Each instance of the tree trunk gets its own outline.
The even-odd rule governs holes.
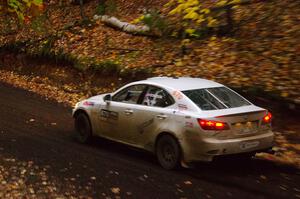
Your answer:
[[[85,17],[83,7],[83,0],[78,1],[80,2],[80,13],[83,20],[85,20]]]

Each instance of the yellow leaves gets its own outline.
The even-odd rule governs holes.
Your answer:
[[[241,0],[232,0],[227,4],[237,4],[241,2]]]
[[[210,13],[210,10],[206,8],[204,9],[203,10],[202,8],[201,13],[208,14]]]
[[[229,2],[226,0],[220,0],[222,1],[218,1],[216,5],[219,6],[223,6],[227,4]]]
[[[186,45],[190,44],[191,40],[189,39],[185,39],[181,41],[181,45]]]
[[[191,6],[195,6],[195,7],[199,5],[199,1],[197,0],[188,0],[186,3],[186,5]]]
[[[190,7],[184,10],[185,13],[193,12],[197,12],[195,11],[199,10],[199,7]]]
[[[186,29],[185,32],[190,35],[194,34],[196,30],[194,29],[188,28],[190,29]]]
[[[200,7],[199,2],[198,0],[189,0],[187,1],[181,0],[178,1],[178,6],[174,8],[174,9],[169,12],[169,15],[171,15],[185,13],[189,13],[197,11],[199,8]]]
[[[239,6],[235,4],[238,4],[242,1],[240,0],[230,0],[232,1],[228,0],[221,0],[217,2],[216,5],[217,6],[222,7],[223,6],[230,5],[234,5],[233,8],[237,8]]]
[[[281,95],[281,97],[288,97],[289,95],[289,93],[287,92],[282,92]]]
[[[188,7],[184,4],[181,4],[179,5],[174,9],[169,12],[169,15],[172,15],[181,13]]]
[[[121,191],[119,187],[112,187],[111,190],[112,193],[116,194],[120,194],[120,190]]]
[[[178,67],[180,67],[184,65],[182,61],[179,61],[174,64]]]
[[[215,19],[211,17],[209,17],[207,18],[208,22],[208,24],[207,22],[208,27],[215,27],[218,23],[219,22]]]
[[[199,16],[196,12],[192,11],[190,12],[183,17],[183,19],[186,19],[197,20],[198,16]]]
[[[210,27],[215,27],[218,25],[218,21],[211,16],[211,10],[207,7],[205,7],[201,9],[202,5],[198,0],[179,0],[175,3],[178,5],[167,14],[171,15],[176,15],[176,18],[174,17],[175,20],[180,20],[179,22],[181,27],[185,28],[185,32],[191,36],[198,36],[197,34],[193,35],[195,32],[195,27],[207,26]]]
[[[174,5],[175,3],[175,1],[174,0],[170,0],[169,2],[164,5],[164,7],[170,7]]]
[[[144,21],[145,16],[143,15],[138,18],[134,19],[131,23],[135,24],[141,22],[143,19]]]
[[[216,40],[217,38],[214,36],[213,36],[209,39],[212,41]]]
[[[300,162],[299,153],[295,152],[300,148],[300,145],[298,144],[289,143],[289,142],[286,137],[281,134],[282,133],[276,132],[275,135],[276,147],[273,147],[273,149],[276,153],[273,155],[266,153],[260,153],[256,154],[256,157],[259,158],[271,161],[282,164],[295,166],[296,167],[300,168]],[[261,177],[262,179],[266,178],[265,177]]]
[[[199,15],[199,16],[196,22],[198,24],[200,24],[205,21],[204,15]]]

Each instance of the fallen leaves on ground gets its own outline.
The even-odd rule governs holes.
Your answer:
[[[60,103],[66,104],[70,106],[73,106],[79,101],[89,97],[90,87],[88,89],[78,93],[76,92],[66,92],[63,86],[58,86],[55,81],[53,81],[46,77],[32,77],[24,75],[20,75],[14,72],[7,71],[3,70],[0,70],[0,81],[8,83],[13,85],[39,94],[50,100],[54,100]],[[100,93],[103,93],[112,90],[112,88],[103,87],[94,88]],[[73,88],[84,87],[83,85],[68,85]],[[33,122],[36,120],[32,118],[28,122]],[[57,123],[51,123],[54,127]]]
[[[283,134],[279,132],[275,132],[275,140],[276,146],[272,148],[275,152],[275,154],[261,153],[257,153],[256,156],[258,158],[263,159],[274,162],[280,164],[286,165],[293,166],[299,169],[300,169],[300,152],[299,147],[300,145],[296,143],[291,143]]]
[[[116,194],[120,194],[120,190],[121,192],[120,188],[116,187],[112,187],[111,190],[112,193]]]
[[[51,198],[80,198],[82,197],[78,191],[71,186],[64,189],[64,191],[61,190],[61,186],[56,179],[49,176],[48,173],[49,166],[45,166],[41,167],[34,162],[30,161],[25,162],[14,158],[4,156],[0,154],[0,198],[44,198],[45,194]]]
[[[183,46],[181,40],[170,38],[157,39],[127,34],[113,29],[95,21],[87,26],[76,25],[75,21],[80,21],[80,11],[78,6],[57,7],[53,4],[49,6],[51,15],[45,25],[51,27],[45,32],[37,33],[28,27],[18,28],[16,34],[0,34],[0,41],[1,45],[30,40],[33,44],[25,46],[28,53],[42,49],[49,41],[47,35],[56,35],[50,50],[55,53],[62,52],[70,57],[74,57],[82,62],[80,66],[84,68],[93,63],[100,63],[104,65],[112,62],[120,67],[120,71],[135,71],[143,69],[151,71],[154,76],[190,76],[206,78],[234,87],[241,87],[258,88],[268,92],[273,92],[282,97],[300,104],[300,75],[299,58],[300,47],[299,2],[289,0],[285,1],[260,2],[246,7],[242,6],[236,10],[235,19],[240,27],[233,37],[217,37],[213,36],[202,40],[192,40]],[[47,99],[51,99],[72,106],[77,102],[96,93],[104,93],[112,90],[117,86],[94,86],[91,81],[60,84],[59,80],[64,78],[64,73],[59,70],[55,75],[57,81],[47,77],[21,75],[17,73],[4,70],[0,70],[0,80],[25,89],[38,93]],[[275,155],[265,154],[258,154],[257,157],[266,159],[271,161],[299,166],[299,144],[291,143],[280,132],[276,136],[277,149]],[[117,16],[126,20],[132,20],[140,14],[147,5],[138,5],[130,1],[119,0],[118,4],[120,11]],[[91,1],[85,5],[85,13],[90,19],[93,15],[96,1]],[[151,5],[162,5],[162,1],[151,1]],[[5,29],[2,17],[0,21],[1,31]]]
[[[192,182],[188,180],[183,182],[185,183],[183,184],[188,185],[192,185]]]
[[[300,75],[299,58],[300,28],[298,14],[300,10],[299,2],[289,0],[286,1],[258,2],[252,5],[242,6],[235,10],[235,23],[239,24],[238,29],[233,37],[209,37],[202,40],[190,40],[183,46],[181,40],[173,38],[165,38],[161,39],[132,35],[110,28],[101,23],[94,21],[84,27],[75,21],[80,19],[80,11],[78,7],[70,5],[63,7],[59,7],[54,4],[48,6],[49,18],[47,22],[48,31],[38,33],[27,27],[20,28],[15,35],[0,36],[0,41],[3,45],[28,39],[34,43],[25,47],[29,53],[44,49],[44,45],[49,43],[48,37],[38,43],[33,40],[42,38],[47,34],[54,34],[53,30],[60,30],[53,42],[49,50],[57,55],[61,52],[69,57],[76,58],[80,63],[77,67],[86,68],[94,64],[104,66],[109,63],[115,63],[121,71],[129,71],[133,73],[138,70],[152,71],[153,75],[163,76],[195,76],[215,80],[233,87],[243,87],[258,88],[299,104],[300,100]],[[143,7],[159,7],[167,1],[153,1],[146,3],[137,4],[132,1],[121,1],[117,2],[118,12],[112,13],[121,18],[127,20],[133,19],[142,13]],[[96,1],[90,1],[84,5],[84,11],[87,17],[91,18],[95,12]]]

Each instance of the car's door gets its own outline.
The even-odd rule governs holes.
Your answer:
[[[163,128],[168,125],[172,121],[173,115],[173,109],[169,107],[176,102],[174,100],[168,92],[161,88],[154,86],[148,86],[147,90],[143,96],[140,105],[135,105],[133,108],[134,114],[129,124],[131,130],[128,134],[128,141],[134,145],[138,145],[143,147],[150,143],[154,138],[156,132],[161,128]]]
[[[120,91],[113,96],[112,95],[112,100],[108,103],[101,106],[99,112],[100,117],[99,122],[99,128],[100,126],[102,136],[118,140],[127,142],[127,138],[128,138],[127,134],[130,130],[130,124],[135,114],[133,108],[139,101],[142,94],[146,90],[146,85],[137,84],[139,85],[133,85],[125,88]]]

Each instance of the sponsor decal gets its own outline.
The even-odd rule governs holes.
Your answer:
[[[87,106],[94,106],[95,103],[94,102],[86,101],[82,103],[84,104],[82,105]]]
[[[118,112],[110,111],[105,109],[101,109],[100,112],[100,116],[103,120],[110,121],[117,121],[119,117],[119,116]]]
[[[173,91],[172,94],[175,98],[179,100],[183,98],[183,97],[180,91]]]
[[[179,111],[180,110],[187,110],[188,109],[187,105],[183,104],[178,104]]]
[[[194,127],[193,122],[185,122],[185,127],[192,128]]]
[[[137,126],[139,132],[142,134],[144,131],[144,129],[152,124],[153,124],[154,120],[152,117],[151,119],[144,122],[139,125],[138,124],[138,128]]]

